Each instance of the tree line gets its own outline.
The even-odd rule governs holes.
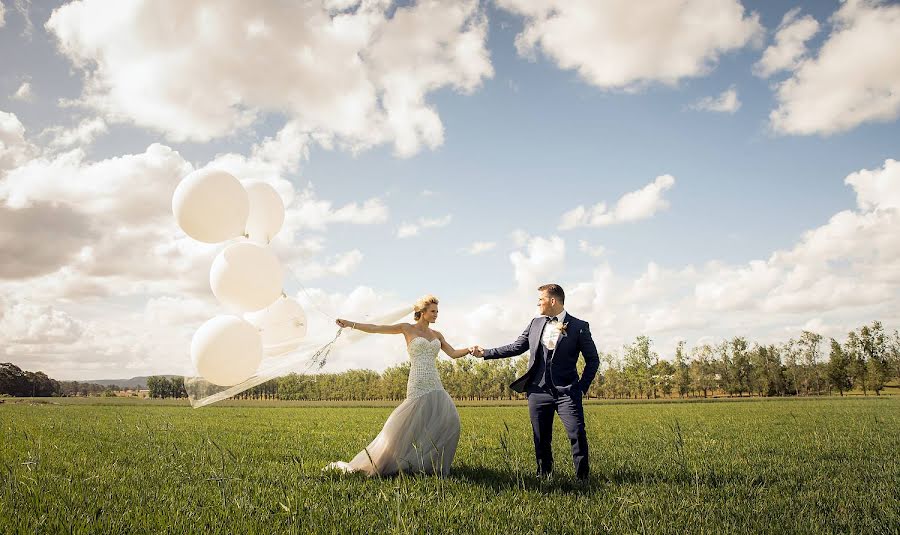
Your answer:
[[[888,382],[900,379],[900,335],[895,331],[889,336],[879,321],[850,332],[843,344],[831,338],[827,346],[822,335],[804,330],[799,337],[780,344],[758,344],[739,336],[714,344],[701,344],[688,350],[683,342],[678,345],[671,359],[662,358],[653,348],[651,339],[642,335],[619,352],[601,353],[601,370],[587,393],[587,397],[613,399],[635,398],[735,396],[806,396],[845,393],[851,390],[880,395]],[[309,375],[291,374],[265,382],[238,395],[239,399],[328,400],[402,400],[405,396],[410,364],[404,363],[379,373],[371,370],[351,370],[340,373]],[[525,397],[510,390],[507,385],[526,370],[528,357],[524,355],[514,359],[484,360],[472,358],[437,361],[443,386],[454,399],[473,400],[521,399]]]
[[[185,387],[183,376],[173,376],[169,377],[163,376],[151,376],[147,378],[147,386],[150,398],[186,398],[187,394]]]
[[[654,350],[650,337],[640,336],[617,352],[601,353],[601,369],[586,395],[591,398],[621,399],[634,398],[737,396],[809,396],[859,391],[864,394],[880,395],[887,384],[900,379],[900,335],[886,333],[881,323],[875,321],[849,332],[843,344],[832,338],[826,343],[821,335],[808,330],[781,344],[755,344],[744,337],[736,337],[713,344],[701,344],[689,349],[683,342],[678,344],[671,358],[663,358]],[[305,375],[293,373],[267,381],[238,395],[238,399],[331,400],[401,400],[406,396],[409,362],[388,368],[381,373],[371,370],[350,370],[340,373]],[[519,399],[524,398],[506,386],[527,370],[527,354],[514,359],[484,360],[470,357],[453,360],[440,359],[437,364],[443,385],[453,398],[461,400]],[[9,363],[0,365],[0,394],[16,396],[98,395],[119,390],[115,385],[106,386],[51,379],[42,372],[26,372]],[[150,396],[157,398],[182,398],[187,396],[182,376],[150,376],[147,381]]]
[[[900,378],[900,336],[897,331],[888,336],[880,322],[875,321],[850,332],[843,344],[832,338],[826,346],[822,335],[809,331],[802,331],[801,335],[781,344],[755,344],[740,336],[714,344],[701,344],[687,351],[683,342],[677,345],[672,361],[662,359],[652,350],[650,338],[642,336],[629,346],[623,348],[623,356],[604,355],[606,366],[602,379],[592,386],[593,393],[599,397],[612,398],[676,396],[683,397],[707,397],[714,394],[733,396],[771,396],[841,394],[853,390],[880,395],[887,383]]]
[[[0,363],[0,395],[4,395],[16,397],[48,397],[71,396],[87,396],[110,395],[122,389],[116,385],[103,385],[92,383],[73,381],[61,381],[48,377],[45,373],[40,371],[36,372],[26,371],[11,363]]]

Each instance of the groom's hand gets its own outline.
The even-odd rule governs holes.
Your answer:
[[[473,355],[477,357],[483,357],[484,355],[484,351],[482,347],[478,346],[473,346],[470,350],[472,354]]]

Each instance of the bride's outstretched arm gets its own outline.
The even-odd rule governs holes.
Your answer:
[[[346,328],[350,328],[369,333],[384,334],[403,334],[404,330],[409,325],[404,323],[389,325],[381,325],[360,323],[342,319],[337,319],[336,323],[339,327]]]
[[[441,333],[437,332],[436,333],[441,343],[441,349],[449,356],[454,359],[462,357],[470,354],[470,349],[461,349],[457,350],[450,346]]]

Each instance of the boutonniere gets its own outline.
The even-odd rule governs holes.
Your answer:
[[[564,322],[566,323],[563,323],[559,326],[560,336],[566,336],[567,333],[566,330],[568,323],[569,322]]]

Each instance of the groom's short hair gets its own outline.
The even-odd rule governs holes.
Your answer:
[[[555,298],[560,304],[564,304],[565,299],[565,295],[564,291],[560,285],[554,284],[546,284],[539,287],[537,291],[546,291],[549,297]]]

